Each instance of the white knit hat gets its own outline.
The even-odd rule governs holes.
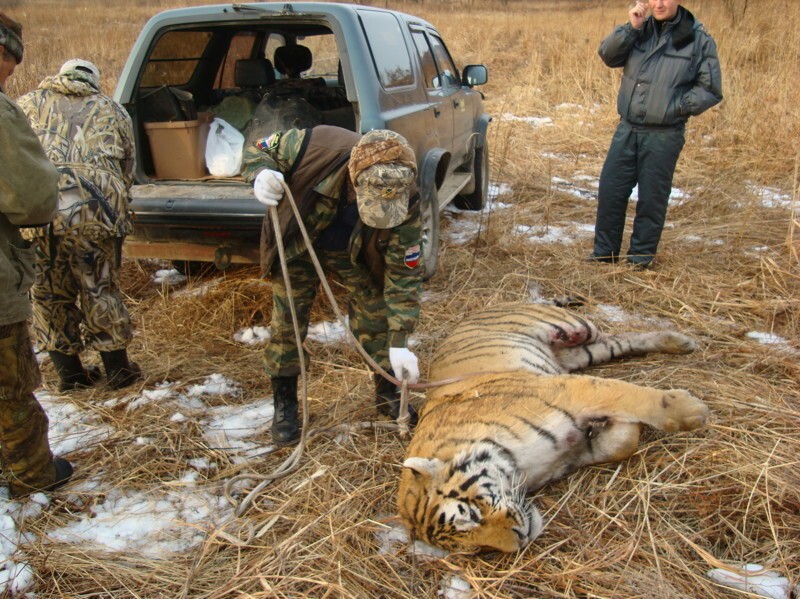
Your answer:
[[[61,68],[59,74],[63,75],[70,71],[74,71],[76,70],[81,71],[90,75],[96,85],[99,85],[100,77],[100,72],[97,66],[88,61],[80,59],[72,59],[64,63]]]

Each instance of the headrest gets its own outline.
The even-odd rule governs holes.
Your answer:
[[[236,86],[242,88],[257,88],[270,85],[275,82],[275,75],[272,63],[269,59],[263,58],[236,60],[234,76]]]
[[[312,54],[308,47],[299,45],[293,46],[283,46],[276,48],[274,55],[274,60],[277,70],[283,75],[291,77],[299,77],[301,73],[311,68],[312,62]]]

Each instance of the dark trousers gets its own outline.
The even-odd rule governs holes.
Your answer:
[[[685,141],[683,125],[670,128],[650,128],[634,126],[625,121],[621,121],[613,137],[600,177],[594,246],[594,254],[598,256],[618,256],[620,252],[628,202],[633,189],[638,182],[638,198],[628,254],[629,261],[644,264],[651,262],[656,253],[666,218],[667,208],[675,167]]]

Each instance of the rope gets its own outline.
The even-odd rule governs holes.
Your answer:
[[[241,516],[265,487],[275,480],[279,479],[297,470],[307,442],[311,437],[331,429],[315,431],[311,435],[308,430],[309,418],[307,387],[307,376],[300,332],[283,243],[276,206],[270,206],[269,211],[275,237],[295,335],[295,341],[300,358],[300,396],[303,419],[300,440],[291,455],[270,475],[241,474],[229,479],[224,488],[225,497],[235,506],[235,516]],[[401,386],[400,413],[396,423],[382,422],[360,423],[354,427],[348,426],[347,430],[374,428],[397,429],[403,438],[409,436],[408,393],[408,382],[405,378],[401,381],[392,376],[375,362],[354,336],[339,308],[313,247],[290,189],[286,184],[282,183],[287,199],[290,203],[314,266],[330,304],[349,339],[369,365],[393,383]],[[231,487],[242,479],[256,479],[262,481],[237,505],[231,494]]]
[[[350,329],[346,320],[340,309],[316,254],[290,189],[286,183],[282,182],[286,198],[292,209],[311,259],[331,307],[350,341],[369,366],[389,381],[401,388],[399,414],[395,422],[372,422],[350,423],[312,431],[308,431],[309,413],[307,406],[307,378],[303,350],[291,288],[282,235],[280,230],[276,207],[270,207],[269,211],[277,245],[278,253],[287,293],[301,368],[300,400],[303,413],[303,420],[300,440],[291,455],[271,474],[264,475],[252,474],[240,474],[230,479],[224,487],[225,498],[235,507],[235,515],[240,516],[245,512],[258,494],[271,483],[297,470],[308,440],[319,434],[334,432],[354,432],[358,430],[373,429],[397,430],[402,438],[407,438],[410,433],[409,429],[408,398],[410,389],[424,389],[441,386],[466,379],[475,374],[462,375],[433,382],[410,384],[407,378],[398,379],[385,370],[366,352]],[[245,479],[261,481],[240,503],[232,497],[231,490],[234,484]],[[492,372],[484,372],[483,374],[499,374]]]

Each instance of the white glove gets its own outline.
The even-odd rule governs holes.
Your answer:
[[[259,202],[269,207],[277,206],[283,196],[284,192],[282,184],[284,180],[284,176],[281,172],[268,169],[265,169],[258,174],[254,182],[254,194]]]
[[[419,378],[419,365],[417,356],[410,350],[406,348],[389,348],[389,358],[394,375],[399,379],[407,378],[409,383],[413,384],[417,382]]]

